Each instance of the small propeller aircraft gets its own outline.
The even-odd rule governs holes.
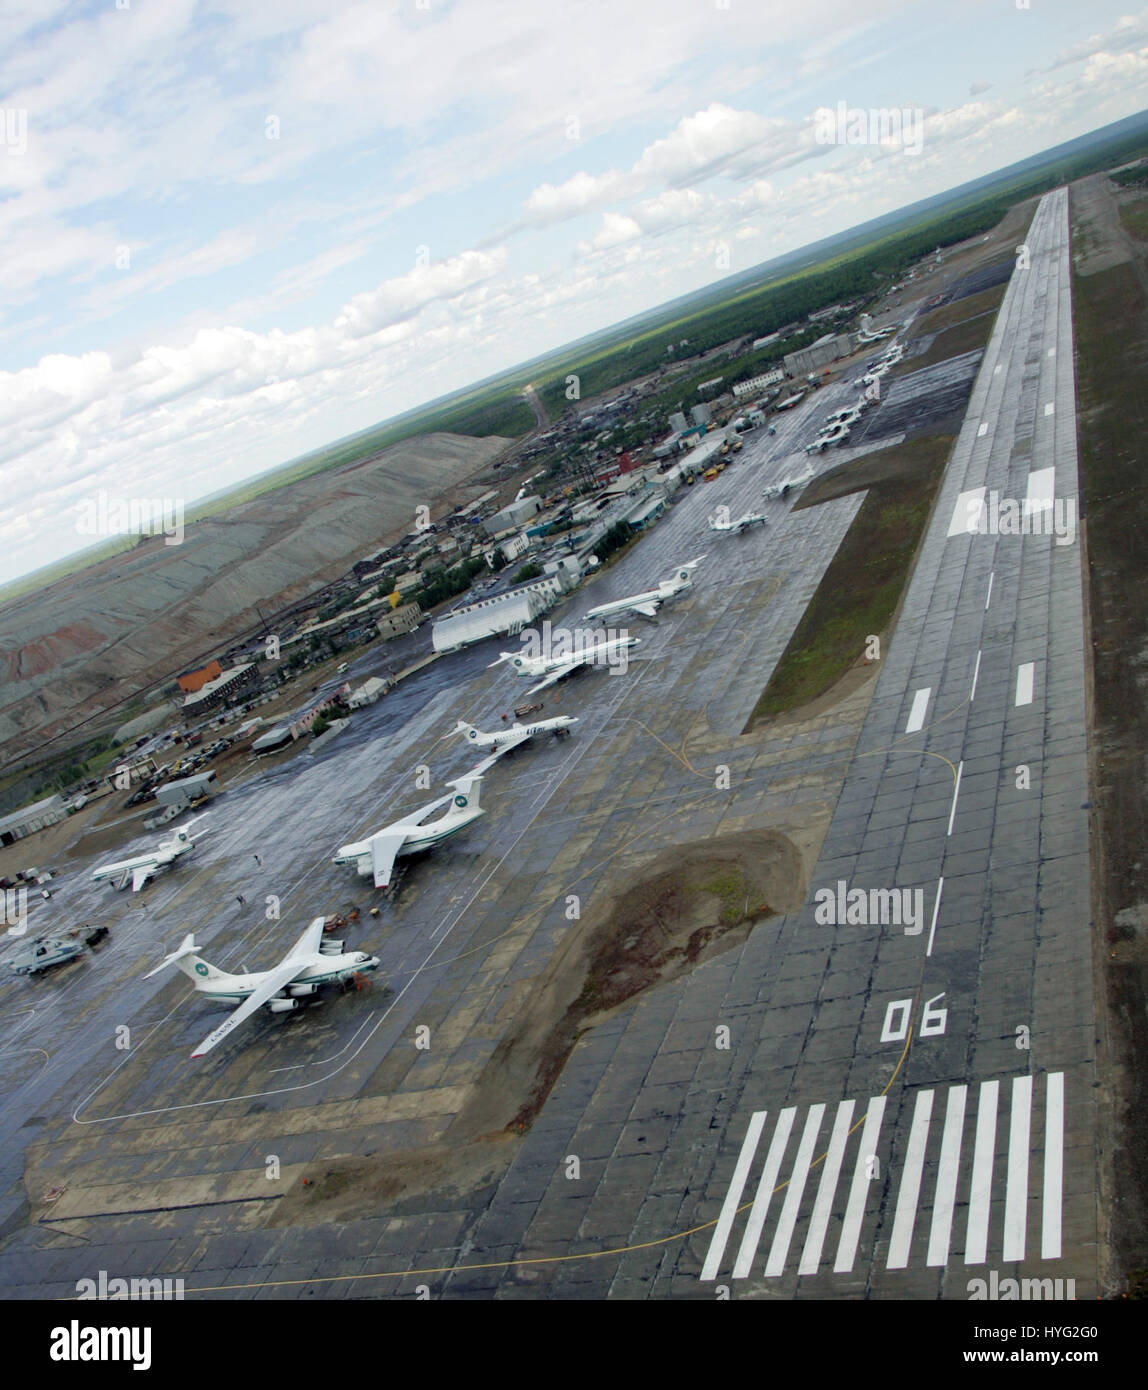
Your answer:
[[[204,815],[191,819],[169,839],[160,842],[155,851],[123,861],[98,867],[92,871],[91,877],[94,882],[110,880],[115,888],[123,889],[130,883],[133,892],[137,892],[160,870],[172,864],[177,858],[192,851],[207,831],[203,830],[193,834],[196,825],[209,818]]]
[[[375,888],[385,888],[390,884],[396,859],[430,849],[443,840],[457,833],[486,813],[480,802],[481,776],[493,759],[486,759],[474,772],[446,784],[455,790],[379,830],[364,840],[342,846],[331,861],[336,864],[354,864],[361,877],[373,876]],[[425,819],[443,807],[448,807],[441,816],[429,822]]]
[[[808,465],[803,472],[789,477],[766,487],[763,491],[763,496],[769,499],[787,496],[792,489],[801,486],[814,476],[815,471],[812,465]]]
[[[186,935],[180,947],[143,978],[147,979],[174,964],[192,981],[195,990],[215,1000],[240,1004],[229,1017],[197,1046],[191,1057],[202,1057],[265,1004],[273,1014],[298,1010],[302,998],[315,994],[322,984],[348,980],[355,975],[377,969],[380,959],[364,952],[343,952],[344,941],[323,940],[324,916],[313,920],[279,965],[267,971],[234,974],[217,969],[198,955],[193,933]]]
[[[661,604],[666,600],[691,587],[693,580],[692,571],[705,559],[704,555],[679,567],[673,576],[659,582],[656,588],[642,593],[606,603],[590,610],[585,615],[584,621],[590,621],[615,614],[632,611],[653,619]]]
[[[525,654],[501,653],[498,659],[490,664],[490,668],[506,663],[510,664],[516,675],[528,677],[544,677],[527,690],[528,695],[547,687],[580,668],[589,665],[604,665],[624,667],[624,651],[639,644],[641,640],[626,635],[581,644],[575,642],[569,651],[557,650],[551,655],[530,656]]]
[[[549,732],[556,737],[568,735],[570,726],[577,721],[576,717],[563,715],[525,725],[516,721],[506,729],[486,733],[460,719],[453,732],[460,734],[472,746],[499,752],[507,752],[534,737]]]
[[[729,519],[728,510],[721,508],[707,519],[710,529],[720,533],[736,535],[754,525],[767,523],[768,519],[767,514],[751,512],[743,515],[735,520]]]

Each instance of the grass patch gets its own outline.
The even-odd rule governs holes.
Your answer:
[[[862,657],[867,637],[884,632],[896,612],[954,437],[943,435],[918,439],[889,452],[887,477],[872,482],[873,466],[869,458],[859,460],[857,475],[847,466],[832,480],[837,486],[828,493],[819,488],[818,502],[868,486],[869,492],[813,596],[746,726],[747,732],[758,722],[801,707],[828,692]]]
[[[981,314],[997,310],[1007,289],[1008,280],[997,285],[934,309],[913,324],[913,336],[917,337],[932,333],[937,333]]]
[[[890,378],[914,372],[987,345],[997,313],[994,309],[964,320],[940,332],[925,353],[903,359],[890,373]]]
[[[1135,239],[1141,241],[1148,241],[1148,201],[1139,199],[1119,204],[1119,213],[1120,219],[1126,231]]]

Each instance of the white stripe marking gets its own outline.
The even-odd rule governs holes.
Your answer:
[[[1050,467],[1033,471],[1028,475],[1026,496],[1023,515],[1027,517],[1050,510],[1054,507],[1055,489],[1055,467]]]
[[[1050,347],[1047,352],[1047,356],[1051,358],[1056,355],[1056,347]]]
[[[881,1096],[870,1099],[853,1176],[850,1193],[834,1266],[834,1273],[850,1272],[853,1267],[871,1180],[869,1169],[870,1160],[874,1158],[882,1120],[886,1104],[886,1097]]]
[[[765,1273],[766,1277],[779,1277],[784,1269],[801,1201],[806,1184],[822,1119],[826,1108],[824,1104],[816,1104],[810,1108],[789,1180],[785,1200],[766,1264]]]
[[[987,1256],[987,1241],[995,1144],[996,1123],[1000,1082],[995,1079],[982,1083],[980,1087],[966,1238],[965,1261],[966,1265],[984,1263]]]
[[[1034,688],[1034,663],[1026,663],[1019,666],[1017,676],[1015,703],[1016,707],[1032,703]]]
[[[994,369],[994,375],[999,374],[1002,369],[1002,364],[997,364]]]
[[[975,698],[976,689],[979,676],[979,672],[982,654],[981,650],[978,650],[977,658],[974,673],[974,675],[969,698],[971,703]]]
[[[990,572],[988,588],[986,595],[985,606],[985,611],[987,611],[990,603],[995,573],[996,572]]]
[[[1061,1232],[1062,1208],[1064,1111],[1064,1073],[1048,1073],[1046,1080],[1046,1108],[1041,1257],[1045,1259],[1058,1259],[1062,1255]]]
[[[947,835],[951,836],[954,824],[961,778],[963,770],[963,759],[958,764],[951,809],[948,825]]]
[[[985,505],[985,487],[981,486],[961,493],[956,500],[947,534],[950,537],[955,535],[976,533],[982,530]]]
[[[799,1275],[815,1274],[819,1267],[826,1231],[839,1176],[855,1104],[854,1100],[850,1099],[839,1103],[808,1232],[799,1268]]]
[[[962,1085],[949,1088],[940,1159],[940,1166],[934,1204],[927,1260],[929,1266],[943,1265],[947,1263],[949,1251],[967,1093],[967,1086]]]
[[[988,431],[988,422],[983,422],[978,426],[977,437],[983,437]]]
[[[1013,1079],[1004,1224],[1004,1241],[1002,1259],[1006,1262],[1023,1260],[1025,1253],[1032,1080],[1032,1076],[1022,1076]]]
[[[795,1107],[787,1107],[780,1112],[743,1238],[733,1270],[733,1278],[746,1278],[750,1272],[784,1153],[792,1127],[795,1113]]]
[[[939,911],[944,880],[942,875],[938,881],[938,887],[934,907],[926,954],[931,957]]]
[[[905,731],[907,734],[919,731],[923,726],[931,693],[931,687],[926,687],[916,691]]]
[[[1054,402],[1048,402],[1044,408],[1044,414],[1046,417],[1054,415]]]
[[[909,1251],[919,1194],[926,1145],[934,1095],[932,1090],[918,1091],[904,1165],[887,1261],[887,1268],[898,1269],[907,1267]]]
[[[728,1191],[724,1200],[700,1277],[704,1281],[714,1280],[721,1264],[729,1234],[767,1115],[765,1110],[753,1112],[737,1161]]]

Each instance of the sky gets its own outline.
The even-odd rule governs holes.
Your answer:
[[[110,517],[132,497],[192,501],[621,319],[1142,110],[1148,90],[1148,9],[1061,0],[868,0],[862,5],[831,0],[366,0],[6,0],[0,11],[0,437],[0,583],[92,544],[80,520],[102,494]],[[852,142],[822,111],[851,115]],[[905,113],[879,127],[868,111]]]

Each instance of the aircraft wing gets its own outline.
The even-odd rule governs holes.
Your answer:
[[[200,1058],[212,1049],[238,1026],[254,1014],[280,990],[307,967],[306,961],[288,959],[267,973],[250,995],[234,1010],[224,1022],[205,1038],[191,1054],[192,1058]]]
[[[526,693],[531,694],[541,690],[556,682],[585,663],[585,658],[570,660],[549,673],[539,682],[531,687]]]
[[[314,955],[318,952],[322,938],[325,921],[325,917],[319,917],[312,920],[308,927],[294,944],[284,959],[284,963],[303,957]]]
[[[389,886],[395,860],[408,837],[408,830],[389,828],[377,833],[369,839],[374,884],[377,889]]]
[[[156,865],[154,860],[135,866],[132,872],[131,887],[133,892],[139,891],[153,875]]]
[[[153,856],[145,856],[100,866],[93,870],[91,876],[94,881],[101,881],[110,878],[125,877],[142,867],[154,867],[156,861]]]
[[[652,619],[656,616],[659,603],[656,601],[641,603],[635,603],[630,605],[630,611],[637,613]]]

